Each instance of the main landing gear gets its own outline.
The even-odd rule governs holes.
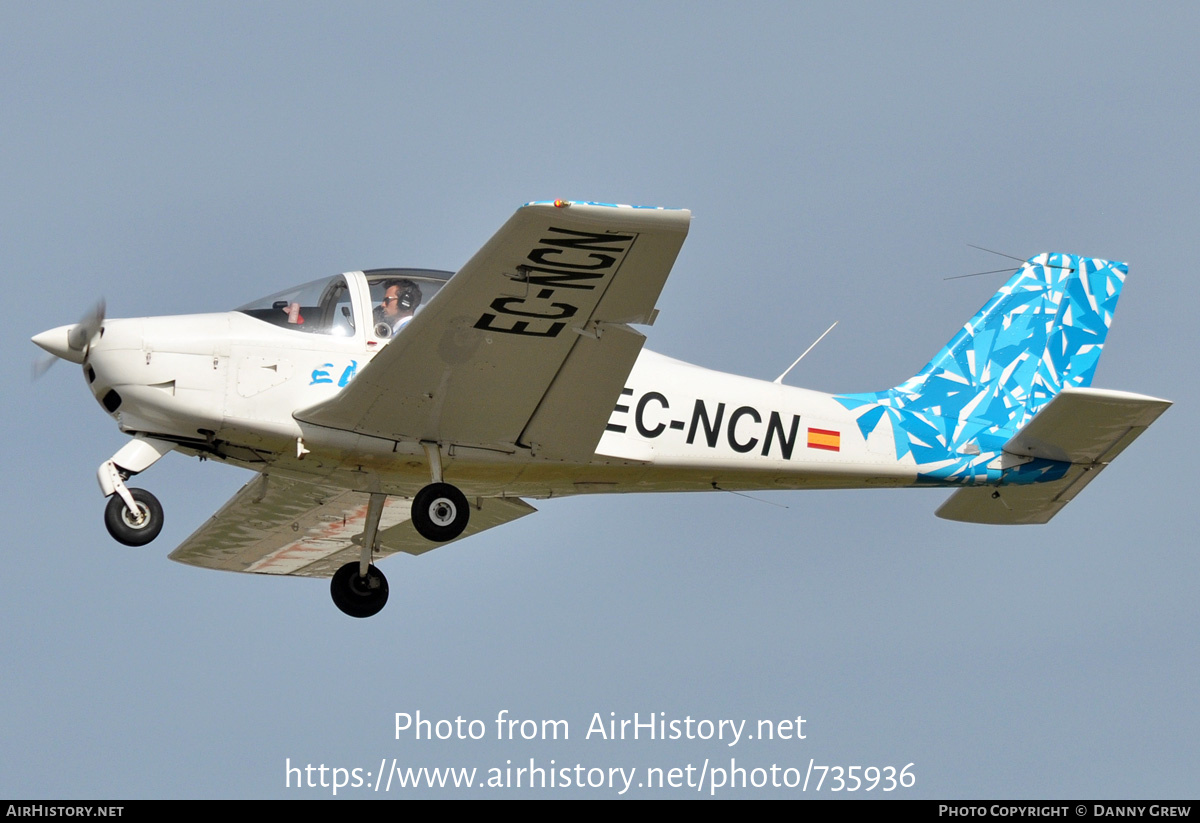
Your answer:
[[[163,528],[163,509],[156,497],[146,490],[126,487],[125,479],[144,470],[174,448],[172,443],[139,436],[129,442],[110,459],[100,466],[97,477],[102,490],[109,499],[104,516],[106,528],[115,540],[129,546],[143,546],[154,540]]]
[[[422,446],[429,462],[432,482],[420,490],[414,498],[411,509],[411,520],[418,533],[424,538],[433,542],[448,542],[460,536],[466,528],[469,518],[469,507],[465,495],[456,487],[443,481],[440,449],[438,443],[423,441]]]
[[[331,581],[331,596],[336,606],[344,613],[351,617],[362,618],[373,616],[381,610],[387,602],[389,591],[386,577],[371,562],[377,540],[378,530],[386,498],[384,493],[370,493],[368,502],[365,527],[359,561],[345,564],[334,575]]]
[[[331,581],[331,595],[336,606],[344,613],[352,617],[361,618],[373,616],[381,610],[388,600],[389,590],[386,578],[378,568],[369,564],[366,575],[360,575],[359,562],[352,562],[344,565],[335,573]]]
[[[363,618],[377,614],[387,602],[389,591],[386,577],[372,563],[381,518],[387,494],[375,492],[369,495],[365,528],[358,561],[345,564],[334,575],[331,581],[331,596],[336,606],[350,617]],[[422,443],[429,459],[433,481],[418,492],[411,505],[411,520],[417,532],[431,542],[446,542],[461,536],[468,523],[470,509],[465,495],[453,485],[443,482],[439,446],[435,443]]]
[[[352,617],[363,618],[377,614],[386,604],[389,594],[388,583],[383,573],[371,563],[386,495],[381,493],[372,493],[369,498],[366,523],[359,561],[344,564],[331,579],[331,596],[336,606],[344,613]],[[413,525],[421,536],[433,542],[447,542],[461,535],[469,520],[469,507],[465,495],[454,486],[443,482],[434,482],[421,489],[414,498],[411,511]]]
[[[455,486],[442,482],[436,482],[422,488],[414,498],[411,511],[411,517],[414,527],[421,536],[433,542],[445,542],[455,539],[464,531],[469,519],[469,508],[465,495]]]

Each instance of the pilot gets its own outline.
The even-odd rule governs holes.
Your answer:
[[[374,310],[375,330],[378,337],[388,337],[395,334],[412,319],[414,313],[422,298],[421,290],[413,281],[405,279],[387,281],[383,301]]]

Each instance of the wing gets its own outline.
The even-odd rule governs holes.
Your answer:
[[[364,532],[368,494],[312,484],[262,474],[249,483],[170,555],[170,559],[190,565],[241,572],[330,578],[343,564],[358,560]],[[447,543],[434,544],[419,536],[409,520],[410,501],[389,496],[381,518],[376,559],[400,552],[419,554]],[[529,514],[536,509],[516,498],[483,498],[475,501],[469,524],[460,539]]]
[[[645,338],[627,324],[653,322],[656,301],[685,238],[690,222],[690,211],[557,202],[529,204],[519,210],[410,323],[336,397],[294,414],[299,421],[388,438],[531,450],[538,456],[563,459],[587,459],[593,452]]]
[[[1071,464],[1063,476],[1055,481],[996,487],[964,488],[954,493],[935,513],[945,519],[990,524],[1038,524],[1048,522],[1171,405],[1170,401],[1124,392],[1095,389],[1065,388],[1004,446],[1004,451],[1010,454]]]

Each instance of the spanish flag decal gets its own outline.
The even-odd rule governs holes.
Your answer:
[[[808,435],[807,444],[809,448],[828,450],[837,452],[840,451],[840,432],[813,428],[808,428]]]

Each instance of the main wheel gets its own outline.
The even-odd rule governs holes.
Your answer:
[[[389,590],[386,578],[374,565],[369,566],[367,577],[362,577],[359,573],[359,562],[355,561],[345,564],[336,572],[331,581],[331,595],[336,606],[343,612],[351,617],[362,618],[373,616],[381,610],[388,600]]]
[[[459,536],[467,525],[469,517],[469,508],[465,495],[454,486],[446,483],[433,483],[420,490],[414,498],[411,511],[413,524],[420,535],[433,542],[444,542],[452,540]]]
[[[119,542],[129,546],[141,546],[149,543],[157,537],[163,526],[163,510],[157,498],[148,491],[138,488],[130,488],[129,492],[137,505],[137,513],[130,511],[119,494],[113,494],[110,498],[105,510],[104,518],[106,527],[112,537]]]

